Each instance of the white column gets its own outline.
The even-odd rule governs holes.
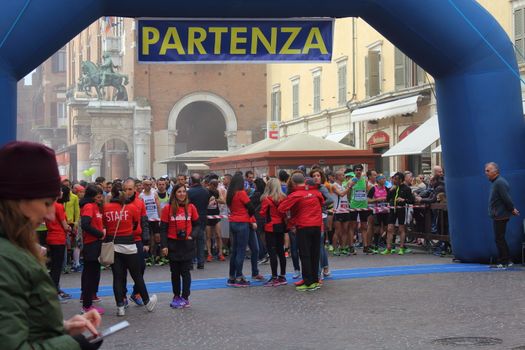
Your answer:
[[[145,175],[150,177],[149,170],[149,165],[145,163],[147,158],[146,155],[147,147],[148,143],[149,133],[143,130],[135,130],[134,135],[134,154],[135,172],[135,176],[140,179]]]
[[[238,145],[237,146],[237,141],[236,137],[237,135],[237,131],[226,131],[225,134],[227,141],[228,149],[229,151],[236,150]]]

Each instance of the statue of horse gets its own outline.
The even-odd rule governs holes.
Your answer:
[[[79,79],[78,85],[77,87],[79,91],[83,91],[90,97],[92,88],[95,88],[98,99],[103,99],[105,94],[105,88],[110,86],[114,88],[115,92],[113,95],[113,100],[122,101],[127,101],[128,97],[125,85],[127,85],[129,81],[127,75],[103,70],[91,61],[83,61],[81,64],[81,69],[82,75]]]

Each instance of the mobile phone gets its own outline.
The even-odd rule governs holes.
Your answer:
[[[91,343],[96,343],[109,336],[130,326],[129,322],[127,321],[123,321],[121,322],[116,324],[108,328],[101,332],[98,336],[94,336],[90,338],[87,339]]]

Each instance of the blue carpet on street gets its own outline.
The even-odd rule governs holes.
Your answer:
[[[495,271],[487,265],[475,264],[433,264],[429,265],[388,266],[382,267],[353,268],[351,269],[333,270],[331,276],[326,280],[339,280],[383,277],[413,275],[418,275],[442,273],[457,273],[484,272]],[[225,288],[229,288],[226,284],[226,278],[210,278],[208,279],[198,279],[192,280],[191,291]],[[147,283],[148,293],[172,293],[171,281],[163,281],[161,282],[151,282]],[[98,296],[113,296],[112,286],[99,286]],[[63,289],[75,298],[80,298],[80,288]],[[254,282],[251,286],[262,286],[264,282]],[[291,273],[287,277],[290,283],[293,281]],[[132,285],[128,285],[128,290],[132,290]]]

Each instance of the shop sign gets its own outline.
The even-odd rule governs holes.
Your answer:
[[[371,136],[368,141],[368,145],[384,144],[388,144],[389,142],[389,136],[386,132],[382,131],[378,131]]]

